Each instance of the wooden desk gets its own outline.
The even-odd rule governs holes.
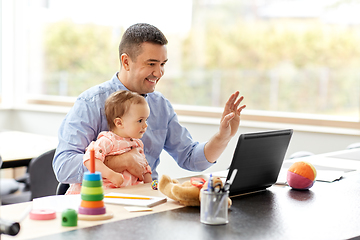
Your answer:
[[[292,190],[286,186],[274,186],[265,191],[254,194],[244,195],[233,199],[233,205],[229,211],[229,223],[225,225],[211,226],[200,223],[200,209],[196,207],[183,207],[171,200],[164,204],[154,207],[154,211],[149,213],[128,213],[122,206],[107,204],[107,208],[115,214],[114,219],[96,222],[78,221],[79,226],[72,228],[61,227],[60,217],[54,220],[41,222],[25,219],[21,224],[22,230],[17,237],[2,236],[2,239],[24,239],[28,238],[57,240],[58,239],[143,239],[217,239],[325,239],[347,239],[360,237],[360,172],[350,172],[345,174],[343,179],[332,183],[318,182],[308,191],[300,191]],[[151,190],[150,183],[117,190],[126,193],[136,193],[146,195],[162,196],[160,192]],[[7,219],[13,216],[19,216],[28,203],[1,207],[1,217]]]
[[[31,159],[38,156],[47,151],[56,148],[58,141],[56,137],[52,137],[41,135],[23,132],[15,131],[2,131],[0,134],[0,154],[3,160],[2,169],[8,168],[12,168],[24,166],[28,166]]]
[[[50,234],[66,232],[73,230],[87,228],[92,226],[108,224],[116,221],[148,215],[179,208],[183,208],[183,206],[174,201],[170,200],[166,203],[153,207],[153,211],[149,212],[128,212],[122,205],[106,204],[106,209],[114,214],[114,217],[108,220],[100,221],[86,221],[78,220],[78,227],[61,227],[61,213],[57,213],[57,219],[46,221],[39,221],[31,220],[28,216],[20,223],[21,229],[18,235],[14,237],[11,236],[1,235],[1,239],[25,239],[41,237],[43,236],[49,239]],[[28,207],[32,203],[30,202],[1,206],[0,209],[0,217],[9,220],[17,221],[18,219]],[[163,196],[161,192],[153,190],[150,183],[148,183],[119,189],[105,190],[105,192],[118,192],[151,196]]]

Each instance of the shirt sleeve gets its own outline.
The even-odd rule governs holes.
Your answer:
[[[96,101],[86,101],[83,99],[79,98],[70,110],[59,128],[58,135],[59,143],[53,161],[53,168],[58,181],[64,183],[82,183],[83,173],[87,170],[83,163],[83,157],[86,148],[91,141],[95,141],[98,133],[101,131],[101,108]]]
[[[90,143],[86,150],[85,154],[83,157],[83,162],[84,162],[90,159],[90,149],[94,148],[95,158],[96,159],[98,159],[104,162],[106,156],[108,156],[114,146],[114,145],[113,141],[109,138],[105,136],[100,136],[94,143],[94,141]]]
[[[191,135],[188,130],[179,123],[176,113],[173,110],[172,106],[168,102],[171,115],[169,119],[168,128],[164,149],[176,160],[178,165],[183,168],[188,170],[195,171],[201,171],[205,170],[214,164],[209,162],[205,156],[204,149],[206,142],[201,143],[194,141]]]

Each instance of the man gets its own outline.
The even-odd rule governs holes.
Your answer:
[[[107,123],[104,112],[104,104],[107,97],[112,93],[119,90],[127,90],[139,93],[144,96],[150,107],[150,115],[147,121],[148,128],[142,139],[144,145],[145,159],[135,149],[127,153],[115,156],[108,156],[105,161],[105,165],[118,172],[127,170],[141,180],[143,179],[142,173],[148,162],[153,172],[153,180],[158,178],[156,168],[160,162],[159,155],[164,148],[177,162],[180,167],[194,171],[201,171],[206,169],[214,163],[224,150],[230,140],[236,134],[240,121],[240,112],[246,105],[239,106],[244,97],[238,98],[239,92],[232,94],[226,104],[221,120],[219,130],[207,143],[199,143],[193,140],[187,129],[181,126],[169,101],[161,94],[155,91],[156,85],[164,73],[164,68],[167,61],[167,39],[160,30],[150,24],[136,24],[129,27],[125,32],[119,45],[120,71],[114,75],[112,79],[89,89],[80,95],[62,123],[58,133],[59,143],[54,157],[53,166],[58,181],[64,183],[81,183],[84,172],[87,171],[82,161],[85,149],[91,141],[95,141],[100,131],[108,131]]]

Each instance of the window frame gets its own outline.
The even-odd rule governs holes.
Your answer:
[[[14,47],[21,42],[21,37],[24,33],[22,25],[24,20],[19,20],[15,18],[16,14],[21,14],[24,10],[23,1],[0,1],[2,15],[1,24],[1,79],[2,83],[1,87],[0,108],[17,109],[23,109],[24,105],[48,106],[71,107],[74,103],[76,98],[72,97],[50,96],[42,95],[25,97],[25,93],[27,84],[23,82],[25,71],[16,71],[20,66],[27,65],[23,63],[25,58],[23,49]],[[314,127],[322,127],[355,130],[354,133],[360,135],[360,114],[354,121],[344,117],[336,117],[324,115],[306,114],[286,112],[275,112],[251,110],[249,105],[243,112],[241,117],[243,121],[263,123],[269,123],[297,125],[304,125]],[[174,109],[179,116],[187,116],[201,118],[220,119],[222,115],[222,108],[216,107],[207,107],[191,105],[178,105],[174,104]],[[17,8],[21,10],[15,14]]]
[[[360,135],[360,117],[357,121],[342,117],[336,117],[324,115],[307,114],[286,112],[257,111],[259,110],[244,109],[241,115],[242,121],[246,121],[268,123],[299,125],[317,127],[337,128],[341,129],[354,130]],[[180,116],[187,116],[200,118],[221,119],[223,108],[217,107],[208,107],[192,105],[185,105],[173,104],[175,112]],[[27,99],[27,104],[55,106],[68,107],[72,107],[77,97],[42,96],[34,96]]]

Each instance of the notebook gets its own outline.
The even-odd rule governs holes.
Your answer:
[[[147,207],[152,207],[166,202],[168,198],[164,197],[160,197],[148,196],[129,194],[119,193],[112,192],[104,195],[104,201],[105,203],[116,204],[132,206]]]
[[[287,129],[283,130],[280,130],[240,134],[233,157],[227,176],[226,180],[230,179],[232,172],[237,168],[237,173],[229,190],[229,196],[236,196],[242,194],[264,190],[276,183],[288,146],[290,142],[293,131],[292,129]]]

